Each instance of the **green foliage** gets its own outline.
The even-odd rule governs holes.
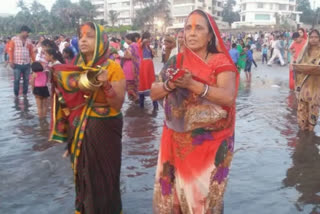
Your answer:
[[[226,4],[223,7],[222,15],[223,21],[227,22],[229,25],[230,27],[233,22],[238,21],[240,20],[240,16],[238,12],[234,12],[233,9],[234,5],[235,7],[236,1],[234,0],[227,0]]]
[[[75,32],[77,27],[80,23],[81,20],[83,22],[88,21],[93,21],[95,14],[96,9],[89,0],[80,0],[79,3],[72,3],[71,0],[56,0],[52,7],[50,13],[45,6],[41,4],[36,0],[34,0],[30,6],[26,5],[25,0],[20,0],[17,2],[17,6],[20,10],[15,16],[7,17],[0,17],[0,34],[5,35],[12,35],[17,33],[19,28],[23,25],[28,25],[32,29],[34,33],[39,34],[47,34],[58,33]]]
[[[301,11],[302,12],[300,21],[307,24],[311,24],[313,22],[314,16],[314,12],[311,8],[310,1],[308,0],[297,0],[297,11]]]
[[[120,26],[118,27],[108,27],[106,28],[106,32],[111,33],[125,33],[131,30],[133,30],[132,26]]]

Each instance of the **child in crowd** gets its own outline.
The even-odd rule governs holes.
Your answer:
[[[233,49],[229,50],[229,53],[235,65],[236,64],[237,64],[239,57],[239,53],[237,49],[237,44],[235,43],[232,44],[232,48]]]
[[[50,97],[49,92],[47,84],[48,77],[46,71],[45,73],[43,67],[40,62],[35,62],[31,64],[32,73],[31,84],[33,89],[33,93],[36,99],[36,102],[38,111],[40,126],[42,128],[44,128],[44,126],[48,126],[48,122],[46,120],[48,106],[47,102],[49,95]]]
[[[71,64],[72,61],[74,57],[74,53],[70,47],[66,47],[63,51],[63,57],[65,61],[66,64]]]
[[[245,70],[244,70],[245,72],[247,81],[250,82],[251,80],[251,68],[253,61],[253,54],[251,48],[250,44],[249,46],[248,44],[245,48],[246,54],[247,55],[246,62]]]
[[[263,45],[262,54],[262,63],[263,65],[265,61],[267,64],[268,60],[268,48],[266,44]]]
[[[60,64],[64,64],[65,62],[62,55],[59,50],[58,46],[52,41],[48,40],[44,40],[42,43],[42,45],[46,47],[44,50],[45,52],[45,57],[48,63],[49,68],[55,65]]]

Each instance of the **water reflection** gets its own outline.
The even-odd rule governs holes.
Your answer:
[[[297,191],[301,193],[297,201],[297,209],[302,211],[302,206],[306,204],[313,205],[313,213],[320,213],[320,150],[320,137],[318,137],[312,132],[304,132],[300,131],[297,135],[295,148],[294,148],[292,156],[292,160],[293,166],[287,170],[286,177],[283,181],[284,187],[295,187]]]
[[[17,96],[14,100],[14,106],[15,110],[19,112],[21,117],[21,118],[25,118],[28,114],[29,113],[29,109],[30,105],[29,100],[27,97],[23,97],[23,99],[21,99],[18,97]]]

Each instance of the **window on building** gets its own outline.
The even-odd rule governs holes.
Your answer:
[[[218,11],[217,14],[217,16],[222,16],[222,12]]]
[[[270,20],[271,17],[270,14],[255,14],[255,20],[267,21]]]
[[[173,0],[173,5],[178,4],[195,3],[195,0]]]
[[[242,16],[242,21],[245,22],[246,21],[245,16]]]
[[[243,4],[243,9],[245,12],[246,8],[246,4]]]
[[[257,3],[257,8],[263,8],[264,6],[264,4],[262,3]]]
[[[287,5],[283,4],[279,4],[279,10],[287,10]]]
[[[176,6],[178,7],[173,7],[172,13],[175,15],[187,15],[192,11],[194,10],[192,6],[180,6],[182,7],[178,6],[180,7]]]
[[[130,6],[130,2],[123,2],[122,5],[123,7],[127,7]]]
[[[179,17],[175,19],[174,18],[174,23],[179,24],[184,23],[186,18],[187,17]]]
[[[295,7],[294,9],[294,6],[289,6],[289,10],[292,11],[294,11]]]
[[[217,2],[217,6],[220,7],[222,7],[222,3],[221,2]]]
[[[130,15],[130,11],[122,11],[119,13],[119,17],[129,17]]]

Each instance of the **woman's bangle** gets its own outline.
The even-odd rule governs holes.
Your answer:
[[[166,80],[163,84],[163,86],[164,90],[168,92],[171,92],[175,89],[170,88],[169,84],[169,80]]]
[[[108,82],[108,81],[104,83],[104,86],[103,90],[107,98],[112,98],[116,96],[116,95],[115,91],[114,91],[112,86],[110,82]]]
[[[202,98],[206,96],[208,93],[209,89],[209,85],[208,84],[204,84],[204,89],[202,93],[201,92],[200,97],[202,97]]]

